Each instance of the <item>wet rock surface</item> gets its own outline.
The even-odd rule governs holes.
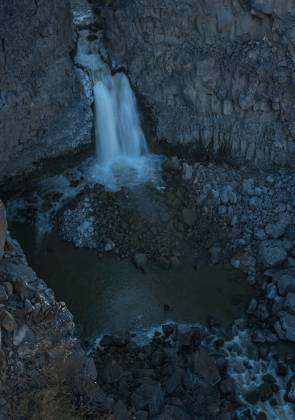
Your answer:
[[[102,374],[99,378],[99,384],[106,393],[112,393],[115,401],[119,401],[136,418],[173,418],[189,419],[197,417],[211,418],[215,416],[230,415],[241,405],[236,397],[234,385],[228,377],[225,370],[219,371],[216,365],[216,360],[201,344],[205,334],[205,330],[199,327],[192,328],[184,325],[163,325],[164,334],[157,333],[150,342],[142,346],[137,345],[129,339],[119,340],[115,337],[103,337],[95,356],[96,366]]]
[[[284,393],[286,402],[292,403],[294,383],[292,361],[273,361],[283,375],[287,375],[289,379],[282,384],[278,377],[260,369],[264,362],[244,357],[248,343],[239,340],[237,336],[227,341],[224,336],[215,335],[212,327],[191,326],[180,324],[163,324],[150,339],[137,338],[137,333],[109,336],[103,336],[94,357],[97,369],[102,374],[98,376],[98,382],[105,393],[113,398],[112,406],[115,414],[120,412],[123,419],[129,411],[130,418],[141,419],[154,419],[237,418],[242,419],[253,418],[268,418],[269,407],[282,404],[280,395]],[[290,405],[288,414],[292,415],[292,409]],[[242,328],[237,323],[235,328]]]

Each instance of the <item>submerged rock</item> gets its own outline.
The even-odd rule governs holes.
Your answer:
[[[138,253],[134,255],[134,263],[137,268],[141,270],[145,270],[144,269],[147,263],[147,257],[146,255],[141,253]]]

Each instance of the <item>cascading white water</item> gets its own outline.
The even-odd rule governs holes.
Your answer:
[[[143,131],[141,126],[135,97],[130,86],[128,79],[124,73],[118,73],[114,75],[106,75],[94,84],[94,90],[96,117],[96,146],[97,154],[96,177],[106,185],[115,188],[122,185],[138,184],[154,177],[158,159],[149,152]]]
[[[94,85],[94,90],[96,109],[96,133],[97,153],[100,164],[107,165],[114,163],[119,158],[138,158],[148,154],[148,151],[145,138],[141,127],[137,110],[136,101],[127,78],[123,73],[118,73],[114,76],[108,75]]]
[[[86,96],[90,96],[89,90],[90,80],[93,84],[93,88],[95,104],[96,159],[90,159],[85,165],[88,177],[90,181],[102,183],[109,189],[114,190],[118,189],[122,186],[133,186],[147,181],[160,182],[160,157],[149,152],[143,131],[141,127],[135,96],[132,90],[127,77],[124,73],[117,73],[112,77],[109,68],[98,52],[99,48],[103,52],[103,47],[98,39],[96,42],[88,42],[88,31],[81,30],[79,34],[79,40],[75,60],[77,64],[85,69],[89,76],[89,80],[83,79]],[[91,20],[91,8],[89,11],[89,5],[82,0],[76,0],[82,7],[82,18],[78,12],[76,17],[77,23]]]

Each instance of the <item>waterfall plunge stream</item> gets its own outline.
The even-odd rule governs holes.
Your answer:
[[[95,166],[94,176],[109,188],[115,189],[119,186],[137,184],[153,179],[155,177],[158,158],[149,152],[144,134],[141,126],[135,97],[130,86],[128,79],[124,73],[118,73],[114,75],[106,75],[94,84],[96,141],[97,162]]]
[[[82,30],[79,34],[79,38],[75,60],[78,66],[84,69],[88,74],[89,80],[84,82],[84,88],[88,97],[90,88],[88,81],[92,81],[95,106],[96,159],[90,170],[91,181],[103,184],[107,189],[116,190],[123,186],[131,187],[149,181],[159,183],[160,177],[160,157],[149,152],[146,140],[141,125],[135,97],[127,77],[124,73],[120,72],[112,75],[109,67],[103,59],[103,46],[98,42],[90,42],[87,36],[89,32]],[[91,22],[91,13],[85,12],[85,22]],[[76,17],[77,24],[84,22],[79,13]]]
[[[109,165],[118,160],[137,159],[148,154],[148,150],[143,132],[140,125],[135,98],[127,78],[123,73],[118,73],[114,76],[105,76],[103,80],[96,83],[94,87],[94,92],[96,108],[96,132],[97,152],[99,161],[104,165]]]

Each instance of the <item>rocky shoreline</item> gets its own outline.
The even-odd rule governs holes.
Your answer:
[[[55,301],[52,293],[27,265],[25,258],[17,243],[7,236],[3,260],[0,264],[2,287],[2,298],[1,309],[3,372],[7,372],[6,380],[2,381],[3,392],[3,407],[11,418],[17,418],[20,412],[25,413],[32,418],[43,410],[42,403],[47,404],[48,392],[54,400],[53,409],[58,412],[66,407],[70,418],[99,418],[112,414],[114,419],[177,418],[221,418],[248,418],[252,409],[258,419],[268,418],[264,411],[256,408],[268,401],[274,407],[282,403],[275,397],[283,394],[286,401],[294,402],[294,353],[286,353],[285,361],[278,356],[269,362],[277,372],[275,376],[266,374],[251,385],[242,398],[237,388],[240,378],[235,378],[234,370],[230,370],[224,353],[226,338],[215,321],[210,319],[208,327],[169,324],[165,326],[144,344],[138,345],[128,333],[118,336],[106,336],[102,338],[93,359],[86,356],[75,336],[73,319],[63,303],[59,304]],[[250,329],[249,344],[254,343],[258,360],[263,360],[271,351],[274,355],[278,339],[273,328],[273,318],[261,319],[259,307],[265,301],[262,282],[257,274],[257,306],[252,311],[254,299],[250,304],[248,322]],[[181,164],[175,158],[165,164],[168,178],[180,170],[184,178],[181,182],[191,182],[189,164]],[[29,402],[36,396],[35,385],[41,397],[39,404],[31,406]],[[233,358],[238,358],[241,351],[233,340],[231,345],[234,349]],[[20,390],[15,400],[7,398],[14,387]],[[245,327],[237,323],[233,335],[242,333]],[[143,270],[148,262],[147,254],[140,254],[145,256],[144,266],[138,260],[138,268]],[[207,247],[216,264],[216,253],[212,253],[212,246],[208,242]],[[17,406],[17,398],[24,400],[27,405]],[[277,381],[280,376],[288,378],[283,385]],[[114,252],[114,249],[105,249],[101,252]],[[16,370],[23,372],[20,376],[16,375]],[[2,226],[6,227],[6,223],[2,217]],[[201,395],[200,399],[194,399],[194,395]],[[63,399],[56,398],[61,392]],[[250,371],[249,365],[242,368]],[[169,269],[171,261],[164,267]],[[56,378],[56,367],[60,373]],[[190,225],[191,234],[194,228]]]
[[[249,305],[247,317],[247,326],[250,330],[249,340],[255,347],[258,359],[262,360],[275,351],[280,340],[294,341],[292,322],[294,315],[292,301],[294,274],[292,263],[294,247],[294,205],[290,198],[294,189],[294,175],[286,170],[276,173],[251,172],[232,168],[225,164],[219,165],[200,163],[191,164],[175,157],[163,161],[160,188],[152,184],[130,190],[124,188],[116,192],[108,192],[96,184],[83,184],[80,170],[62,174],[74,191],[65,197],[59,188],[60,179],[52,178],[49,183],[51,189],[46,189],[46,180],[43,186],[45,194],[27,196],[27,205],[15,212],[27,222],[38,224],[38,220],[45,220],[40,216],[48,209],[47,202],[53,199],[62,204],[50,209],[48,222],[51,229],[56,229],[63,239],[71,241],[77,246],[95,248],[99,255],[114,253],[122,258],[131,258],[140,270],[146,270],[150,261],[155,261],[162,267],[169,270],[182,258],[184,244],[194,244],[195,261],[196,265],[205,263],[230,265],[244,273],[256,291]],[[194,416],[192,406],[171,405],[170,399],[162,388],[163,378],[161,373],[152,371],[145,377],[130,376],[131,363],[139,363],[142,369],[151,369],[152,353],[146,353],[129,340],[106,337],[95,355],[95,360],[99,374],[97,380],[105,398],[103,413],[114,412],[116,418],[128,418],[127,413],[135,418],[157,418],[152,408],[150,413],[149,400],[157,388],[161,397],[157,402],[159,413],[171,419],[178,412],[185,416]],[[286,353],[286,361],[270,361],[273,366],[277,365],[277,371],[289,378],[283,391],[274,379],[267,377],[263,390],[275,406],[274,394],[283,392],[285,401],[293,402],[294,377],[286,372],[294,370],[294,355]],[[254,392],[255,386],[244,401],[235,398],[235,388],[225,396],[221,393],[219,381],[213,388],[220,398],[219,404],[211,404],[214,409],[226,412],[248,412],[250,406],[259,406],[259,399],[253,398],[262,382]],[[151,345],[154,351],[164,353],[170,339],[157,335]],[[119,375],[111,382],[102,368],[109,364],[114,367],[114,375]],[[137,406],[132,404],[136,400],[137,388],[141,388],[139,399],[145,397]],[[145,203],[146,213],[135,206],[136,202]],[[121,376],[128,384],[128,395],[124,390],[125,385],[120,386]],[[199,416],[209,406],[195,407]],[[200,350],[196,344],[187,354],[195,353]],[[177,337],[177,327],[170,326],[172,335]],[[176,365],[183,370],[183,360],[177,359]],[[219,372],[220,378],[231,382],[231,376],[226,377]],[[170,363],[165,356],[160,367]],[[176,337],[177,355],[181,345]],[[181,395],[191,392],[181,387]],[[257,414],[258,418],[267,418],[265,413]],[[214,333],[218,335],[220,331],[215,328]],[[205,237],[206,241],[199,242]]]
[[[53,293],[28,265],[24,254],[17,241],[13,240],[6,230],[6,222],[1,209],[0,226],[1,251],[3,255],[0,261],[0,363],[1,367],[0,382],[0,419],[17,419],[62,418],[66,419],[83,418],[88,409],[83,407],[79,409],[75,403],[75,395],[81,396],[90,395],[90,387],[96,388],[96,371],[92,360],[86,354],[76,337],[72,314],[67,309],[65,303],[57,303]]]
[[[216,323],[212,319],[208,327],[170,324],[164,325],[150,338],[136,345],[136,335],[126,333],[119,336],[105,336],[100,340],[98,350],[92,353],[95,363],[82,349],[74,334],[73,318],[63,303],[56,303],[52,293],[28,266],[22,252],[17,243],[7,236],[4,257],[0,265],[1,289],[1,328],[2,332],[1,353],[1,415],[9,419],[28,418],[57,418],[89,418],[134,419],[207,418],[236,418],[250,418],[249,404],[253,406],[258,419],[267,418],[266,414],[256,406],[269,399],[274,407],[278,404],[277,397],[280,390],[287,401],[294,402],[294,379],[291,374],[294,363],[294,354],[288,354],[285,362],[273,359],[278,377],[266,374],[256,384],[256,388],[250,390],[242,398],[237,393],[236,384],[231,375],[226,349],[230,348]],[[244,349],[232,341],[230,345],[235,359]],[[277,379],[283,376],[289,377],[285,389],[281,390]],[[232,330],[237,334],[241,333],[243,327],[237,323]],[[251,366],[247,365],[241,369],[251,372]]]
[[[163,161],[163,180],[157,185],[140,186],[134,189],[123,188],[116,192],[109,192],[96,183],[89,183],[82,171],[64,173],[63,178],[56,177],[50,178],[48,183],[35,184],[31,190],[38,189],[39,195],[34,193],[24,197],[23,209],[18,207],[17,201],[9,207],[11,213],[16,212],[16,216],[38,225],[38,220],[47,221],[50,229],[54,228],[63,239],[72,242],[75,246],[96,249],[99,255],[113,253],[123,258],[131,258],[140,269],[151,259],[166,269],[178,263],[187,246],[193,250],[196,266],[209,263],[229,265],[245,274],[250,284],[255,286],[257,294],[252,300],[249,309],[249,317],[253,325],[258,324],[264,331],[265,339],[261,338],[266,344],[281,339],[295,342],[295,257],[295,223],[294,214],[295,181],[293,173],[287,170],[276,172],[251,172],[232,168],[225,164],[220,165],[201,163],[190,164],[175,157]],[[49,203],[53,198],[56,203],[55,207]]]
[[[240,341],[239,334],[227,342],[224,336],[216,335],[217,329],[211,324],[208,329],[201,326],[192,326],[180,324],[165,324],[155,332],[150,339],[137,344],[135,335],[105,336],[100,340],[98,349],[95,355],[95,360],[99,373],[98,382],[106,393],[110,392],[118,402],[115,407],[117,418],[128,419],[128,410],[134,419],[214,419],[245,419],[252,418],[259,419],[276,418],[271,416],[271,406],[277,414],[281,411],[275,411],[277,405],[281,404],[280,389],[281,378],[288,375],[294,361],[290,359],[287,364],[273,360],[277,372],[273,375],[259,370],[259,361],[255,366],[252,360],[242,356],[246,342]],[[282,394],[286,401],[292,402],[294,382],[291,377]],[[233,332],[240,326],[237,322],[233,328]],[[264,403],[266,412],[261,409]]]

